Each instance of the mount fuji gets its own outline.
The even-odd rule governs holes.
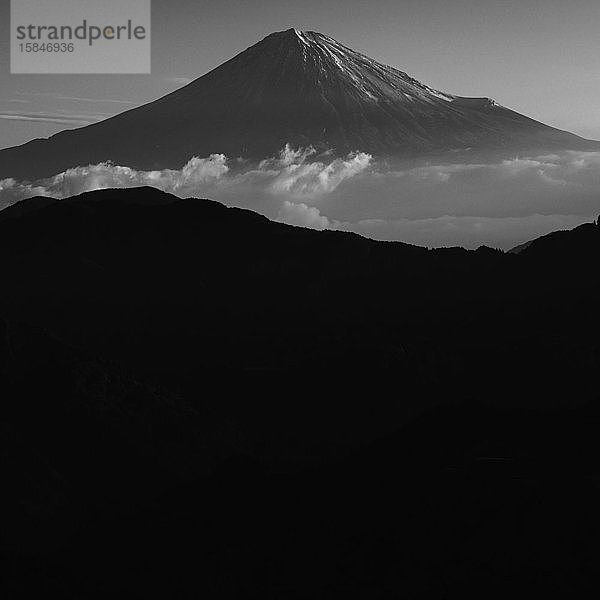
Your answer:
[[[37,139],[21,146],[0,151],[0,178],[11,177],[30,180],[51,176],[73,166],[109,161],[139,169],[180,168],[191,157],[222,153],[230,157],[260,159],[275,155],[287,144],[296,147],[312,146],[318,151],[341,155],[358,150],[380,157],[390,156],[411,157],[432,153],[467,149],[507,152],[566,149],[600,149],[600,144],[551,127],[506,108],[487,97],[467,98],[435,90],[397,69],[380,63],[347,47],[330,37],[316,32],[290,29],[274,33],[188,85],[158,100],[86,127],[61,132],[47,139]]]

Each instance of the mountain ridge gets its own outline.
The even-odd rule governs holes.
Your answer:
[[[483,245],[473,249],[468,249],[461,246],[442,246],[435,248],[394,240],[378,240],[356,232],[332,229],[318,230],[305,226],[300,226],[273,220],[249,208],[230,206],[218,201],[206,198],[188,197],[184,198],[148,185],[127,188],[107,188],[91,191],[86,191],[63,199],[45,196],[35,196],[22,199],[0,210],[0,227],[5,227],[4,222],[27,217],[58,205],[71,206],[85,205],[91,208],[97,205],[102,211],[102,204],[134,208],[165,207],[173,204],[188,205],[194,202],[200,203],[204,209],[214,214],[237,214],[284,229],[300,229],[317,236],[322,233],[348,238],[357,238],[376,245],[402,247],[425,251],[436,251],[461,250],[472,253],[488,250],[508,255],[524,255],[534,246],[559,247],[554,240],[569,238],[575,239],[587,235],[595,236],[600,229],[600,216],[597,220],[569,229],[552,231],[546,234],[533,238],[506,250],[502,250]]]

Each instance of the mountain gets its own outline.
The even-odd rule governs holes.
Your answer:
[[[61,132],[46,140],[35,140],[21,146],[0,151],[0,178],[34,179],[53,175],[69,167],[109,160],[139,169],[179,168],[192,157],[223,153],[228,156],[261,159],[275,155],[288,143],[295,147],[312,145],[319,150],[344,154],[357,150],[377,155],[413,156],[434,151],[462,150],[472,148],[510,152],[538,149],[580,148],[598,148],[599,144],[550,127],[501,106],[489,98],[466,98],[435,90],[404,73],[352,50],[326,35],[290,29],[272,34],[207,74],[161,99],[84,128]]]
[[[0,212],[0,450],[2,473],[0,556],[4,566],[0,587],[4,598],[182,598],[249,599],[482,598],[505,599],[517,590],[525,596],[597,597],[600,523],[600,413],[598,399],[599,336],[597,266],[600,255],[600,225],[592,224],[538,239],[518,255],[491,250],[435,249],[370,240],[351,233],[303,229],[273,222],[253,212],[195,198],[181,199],[152,188],[100,190],[64,200],[31,198]]]
[[[583,224],[571,230],[557,231],[530,241],[513,248],[509,252],[518,254],[525,253],[528,257],[536,256],[552,262],[556,265],[571,265],[571,268],[587,268],[587,257],[593,254],[597,242],[600,229],[600,217],[596,222]]]

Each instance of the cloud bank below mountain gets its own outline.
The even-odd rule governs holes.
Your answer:
[[[286,146],[278,156],[267,158],[257,164],[216,154],[203,158],[193,157],[180,169],[144,171],[109,163],[75,167],[53,177],[31,183],[7,179],[0,181],[0,209],[23,198],[41,195],[62,198],[97,189],[149,185],[182,197],[208,197],[232,206],[250,208],[282,222],[319,229],[341,229],[380,239],[397,240],[431,246],[458,245],[476,247],[482,244],[505,248],[557,229],[570,228],[595,217],[600,211],[600,152],[569,152],[492,161],[449,159],[444,161],[392,164],[375,160],[364,152],[354,152],[342,159],[318,154],[312,148],[296,149]]]

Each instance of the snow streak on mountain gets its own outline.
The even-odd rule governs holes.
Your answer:
[[[597,149],[600,145],[545,125],[501,106],[489,98],[465,98],[432,89],[401,71],[377,62],[320,33],[289,30],[272,34],[194,82],[156,101],[84,128],[59,133],[46,140],[36,140],[17,148],[0,151],[0,176],[32,179],[49,176],[73,166],[110,160],[139,169],[179,168],[191,157],[222,153],[230,157],[263,158],[275,155],[287,142],[294,147],[314,146],[318,151],[330,151],[339,155],[358,150],[378,156],[415,156],[437,151],[463,150],[468,148],[514,152],[545,149]]]

